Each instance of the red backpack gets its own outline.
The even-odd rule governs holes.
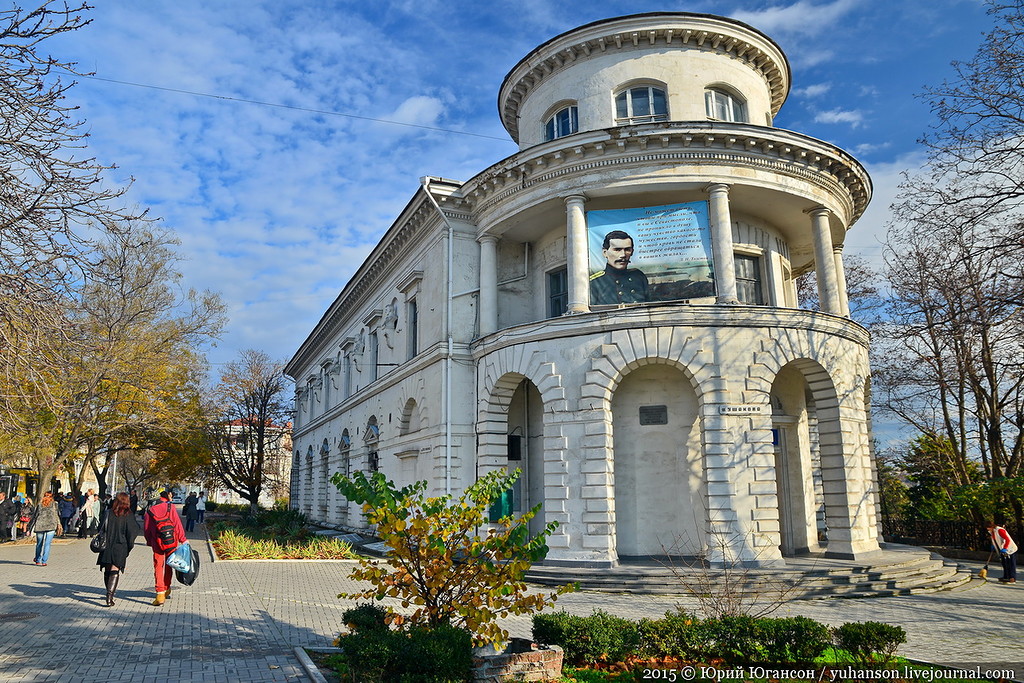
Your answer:
[[[169,552],[174,550],[178,544],[175,539],[175,529],[173,521],[173,517],[174,511],[171,502],[167,502],[167,513],[166,517],[158,518],[153,508],[150,508],[149,512],[153,517],[155,524],[155,541],[156,549],[162,552]]]

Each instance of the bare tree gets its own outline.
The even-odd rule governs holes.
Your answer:
[[[218,480],[249,502],[253,510],[257,509],[260,496],[265,490],[280,489],[278,460],[283,448],[290,448],[290,402],[288,398],[288,382],[283,373],[284,363],[272,361],[266,353],[254,350],[244,350],[237,359],[227,365],[214,392],[216,406],[211,413],[217,416],[209,427],[212,453],[212,469]]]
[[[1024,4],[989,0],[988,5],[994,24],[970,62],[953,62],[954,78],[924,93],[937,119],[932,131],[922,139],[930,154],[924,173],[907,179],[901,190],[887,244],[886,274],[892,293],[886,324],[875,329],[875,384],[878,403],[927,436],[950,445],[938,451],[950,462],[941,463],[953,485],[972,484],[980,476],[987,480],[1024,475],[1024,312],[1024,219],[1021,202],[1024,197]]]
[[[55,347],[70,347],[82,341],[73,321],[64,310],[83,280],[98,267],[97,242],[119,232],[126,224],[143,219],[144,213],[120,205],[125,189],[104,185],[103,176],[110,168],[84,152],[87,134],[73,107],[64,104],[65,95],[75,82],[62,79],[62,73],[75,75],[76,66],[40,52],[46,39],[87,26],[83,14],[91,8],[85,3],[70,5],[52,0],[45,0],[34,9],[15,8],[0,12],[0,425],[12,419],[12,405],[36,393],[49,391],[48,372],[60,372],[61,353],[54,353]]]

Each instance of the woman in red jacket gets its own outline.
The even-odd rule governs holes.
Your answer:
[[[999,581],[1003,583],[1016,583],[1016,559],[1015,554],[1018,548],[1009,534],[1003,527],[997,525],[992,521],[988,521],[986,525],[994,550],[999,552],[1003,570],[1003,576]]]
[[[153,551],[156,595],[153,605],[160,606],[169,597],[173,575],[173,569],[166,565],[167,556],[174,551],[177,546],[186,541],[186,536],[178,511],[172,503],[172,493],[162,490],[159,502],[150,506],[145,514],[144,533],[147,543]]]

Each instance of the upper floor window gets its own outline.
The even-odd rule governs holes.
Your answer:
[[[764,305],[762,290],[761,260],[758,256],[735,254],[734,257],[737,297],[742,304]]]
[[[745,102],[736,95],[720,89],[707,89],[705,93],[706,114],[708,118],[723,121],[743,123],[748,122]]]
[[[668,120],[666,91],[662,88],[651,86],[636,86],[621,91],[615,96],[616,118],[616,124],[642,123]]]
[[[548,317],[550,318],[562,316],[566,313],[568,300],[567,268],[563,268],[548,273]]]
[[[548,141],[576,133],[579,129],[578,116],[578,108],[574,105],[570,105],[558,111],[546,121],[545,132],[545,140]]]

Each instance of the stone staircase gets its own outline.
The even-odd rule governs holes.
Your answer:
[[[550,586],[576,582],[582,590],[617,593],[680,595],[710,593],[728,586],[737,593],[762,595],[773,594],[782,599],[810,599],[832,597],[866,597],[904,595],[954,589],[968,584],[972,577],[969,570],[924,549],[890,544],[866,562],[838,560],[813,555],[787,559],[787,566],[779,568],[738,568],[726,570],[702,566],[698,563],[669,565],[655,560],[628,561],[613,569],[568,568],[536,565],[527,574],[526,579],[531,583]]]

